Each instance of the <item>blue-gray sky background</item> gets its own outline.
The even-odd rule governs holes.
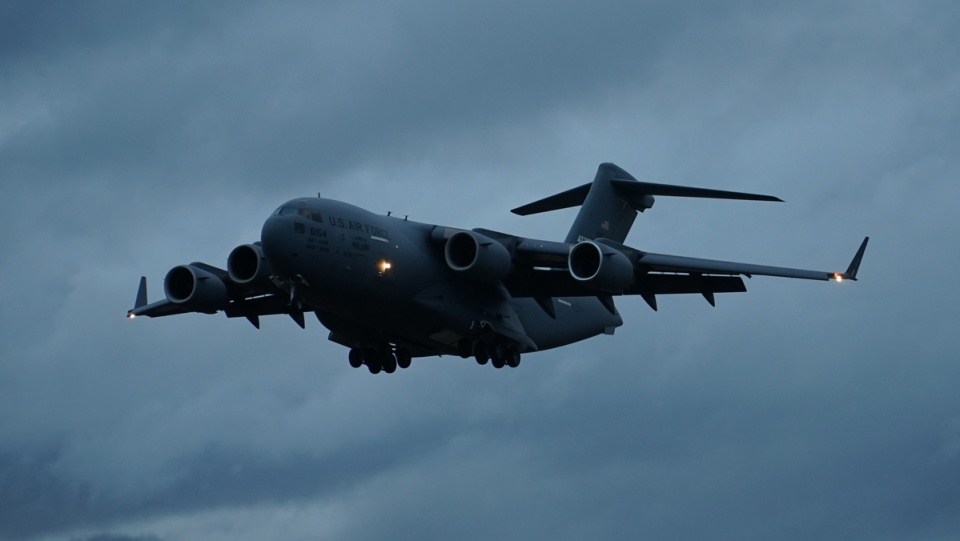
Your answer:
[[[0,539],[57,540],[461,539],[957,539],[960,534],[960,293],[953,276],[960,263],[960,98],[960,5],[955,2],[437,2],[11,2],[0,4],[0,254]],[[352,369],[315,319],[303,331],[286,317],[264,319],[262,330],[218,315],[126,321],[140,274],[148,275],[154,300],[169,267],[196,260],[222,266],[231,248],[257,239],[262,221],[281,201],[318,192],[382,212],[463,228],[486,227],[532,237],[562,240],[576,210],[519,218],[508,209],[589,181],[601,161],[614,161],[641,180],[768,193],[787,200],[776,204],[662,198],[638,219],[627,243],[647,251],[842,271],[864,235],[872,236],[858,283],[841,285],[757,277],[743,295],[719,295],[714,309],[698,296],[662,299],[656,314],[638,297],[617,302],[626,322],[616,335],[526,357],[520,369],[500,371],[458,359],[423,360],[389,377]]]

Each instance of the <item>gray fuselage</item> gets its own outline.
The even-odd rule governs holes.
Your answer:
[[[512,337],[521,351],[546,350],[607,332],[623,323],[619,314],[612,314],[594,297],[556,298],[556,319],[547,314],[533,298],[513,298],[500,282],[473,279],[451,269],[443,255],[443,232],[458,230],[372,213],[361,208],[334,200],[315,198],[299,198],[282,205],[262,226],[261,245],[274,273],[288,279],[297,296],[307,301],[322,323],[332,331],[331,339],[348,346],[373,341],[387,341],[408,346],[415,355],[452,354],[461,338],[488,331]]]

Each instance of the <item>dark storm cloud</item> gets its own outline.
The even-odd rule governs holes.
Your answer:
[[[952,3],[577,3],[260,4],[7,3],[0,8],[0,172],[4,225],[0,324],[0,539],[379,538],[398,533],[417,538],[653,537],[885,539],[949,537],[959,527],[960,408],[955,391],[958,292],[943,283],[956,264],[959,129],[958,8]],[[379,210],[411,211],[417,219],[561,238],[573,213],[517,219],[506,214],[513,206],[587,181],[602,160],[614,161],[646,180],[768,192],[788,199],[783,206],[662,199],[639,219],[628,243],[656,251],[819,268],[845,265],[863,233],[873,236],[858,283],[836,287],[756,278],[745,295],[719,296],[716,310],[699,298],[663,299],[656,314],[635,298],[618,302],[627,324],[613,336],[526,358],[520,370],[504,372],[457,360],[426,360],[389,379],[351,370],[314,320],[305,333],[284,318],[270,318],[259,333],[244,322],[197,316],[130,322],[123,320],[140,274],[149,274],[154,300],[166,268],[197,259],[221,265],[232,246],[256,239],[261,220],[282,200],[317,191]]]
[[[415,153],[425,142],[459,135],[465,122],[481,133],[505,123],[537,118],[572,100],[602,98],[614,88],[642,82],[653,68],[684,14],[665,9],[626,12],[622,6],[557,6],[547,10],[536,4],[509,7],[496,3],[456,6],[424,4],[406,7],[361,3],[355,6],[279,8],[230,4],[230,9],[193,8],[182,14],[177,3],[154,6],[145,14],[131,6],[104,4],[99,8],[53,9],[26,17],[37,30],[57,36],[48,43],[24,37],[18,48],[28,48],[14,70],[39,97],[23,92],[24,109],[40,100],[46,122],[35,122],[4,151],[5,166],[23,174],[36,173],[40,163],[74,179],[107,168],[143,179],[148,172],[160,175],[168,186],[190,186],[199,175],[230,185],[287,182],[305,175],[342,171],[358,159]]]
[[[141,535],[133,536],[109,534],[98,534],[84,538],[76,538],[71,541],[163,541],[159,538],[151,535]]]

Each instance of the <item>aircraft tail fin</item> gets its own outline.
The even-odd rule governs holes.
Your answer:
[[[666,196],[765,201],[783,201],[778,198],[766,195],[643,182],[638,181],[626,171],[611,163],[602,163],[599,167],[593,182],[547,197],[511,210],[522,216],[577,206],[582,206],[565,240],[568,243],[575,243],[583,239],[595,239],[604,238],[623,243],[638,213],[652,207],[656,195]]]
[[[621,192],[613,183],[616,178],[628,182],[637,182],[628,172],[611,163],[604,163],[599,166],[594,181],[514,209],[511,212],[520,215],[527,215],[577,206],[581,208],[565,240],[568,243],[575,243],[582,239],[606,238],[618,242],[623,242],[636,217],[638,210],[644,210],[652,205],[653,198],[649,196],[636,197],[634,193]]]

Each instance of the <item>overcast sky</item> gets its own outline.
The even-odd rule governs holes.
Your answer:
[[[651,2],[506,2],[0,2],[0,439],[0,539],[88,541],[490,539],[957,539],[960,535],[960,293],[955,276],[960,260],[960,4],[953,2]],[[126,320],[141,274],[150,280],[151,301],[162,296],[162,278],[173,265],[200,260],[222,267],[232,247],[258,239],[262,222],[281,201],[316,194],[451,227],[483,227],[552,240],[563,239],[576,210],[520,218],[508,209],[589,181],[602,161],[616,162],[641,180],[765,193],[782,197],[784,204],[661,198],[637,221],[626,243],[646,251],[843,271],[864,235],[872,237],[857,283],[836,284],[758,277],[747,281],[748,294],[719,295],[714,309],[699,296],[661,298],[656,314],[639,297],[617,300],[626,323],[616,334],[525,357],[521,368],[501,371],[457,358],[425,359],[391,376],[353,369],[314,318],[303,331],[287,317],[264,318],[262,329],[218,315]]]

